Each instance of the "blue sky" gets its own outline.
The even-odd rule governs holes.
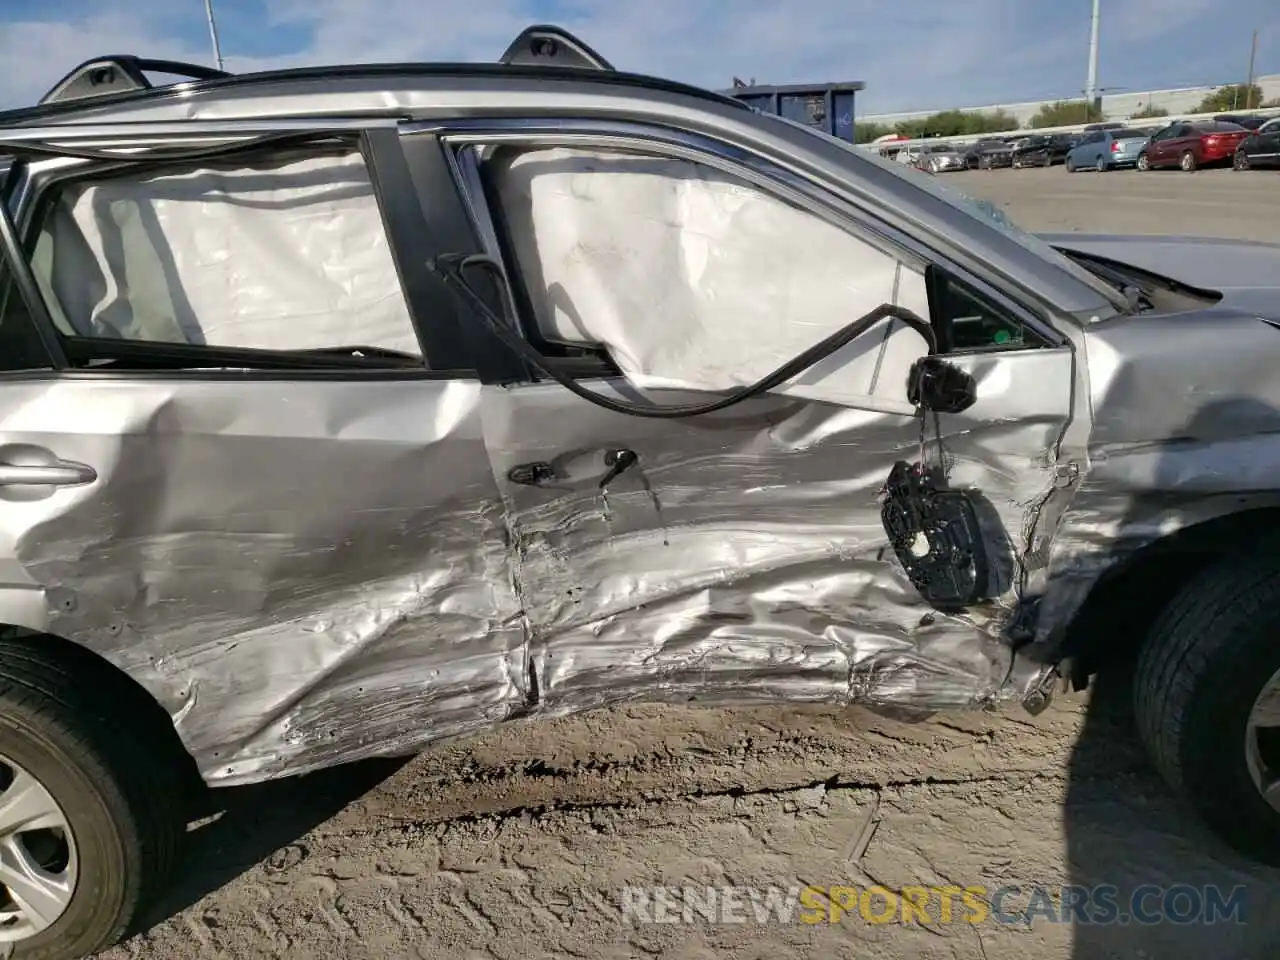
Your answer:
[[[859,114],[1078,96],[1086,78],[1090,0],[790,0],[643,0],[634,4],[605,0],[215,0],[224,56],[233,71],[319,63],[421,59],[489,60],[495,58],[522,27],[533,22],[558,22],[576,32],[621,67],[720,88],[736,76],[770,83],[855,79],[867,82]],[[1251,32],[1260,29],[1257,73],[1280,74],[1280,0],[1103,0],[1100,84],[1107,89],[1136,91],[1242,80],[1247,70]],[[73,65],[96,54],[119,52],[211,62],[203,0],[0,0],[0,108],[32,103]]]

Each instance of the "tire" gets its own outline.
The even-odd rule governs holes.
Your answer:
[[[1248,171],[1250,167],[1248,156],[1241,151],[1237,150],[1233,155],[1233,169],[1240,171]]]
[[[1096,172],[1101,173],[1106,172],[1108,168],[1104,157],[1100,155],[1097,160],[1095,166]]]
[[[169,755],[162,749],[151,749],[146,729],[131,723],[135,714],[104,691],[113,684],[101,684],[63,669],[55,653],[41,648],[35,641],[0,640],[0,784],[8,788],[17,769],[34,779],[65,820],[74,848],[74,855],[45,862],[51,868],[64,863],[75,872],[73,888],[60,916],[49,910],[51,924],[12,943],[14,960],[68,960],[98,952],[129,933],[140,912],[165,886],[186,828],[184,809],[188,796],[174,785],[176,770],[165,771],[161,757]],[[35,834],[35,839],[51,845],[47,835]],[[5,907],[14,907],[5,887]]]
[[[1280,647],[1274,640],[1280,625],[1280,547],[1274,546],[1219,562],[1193,579],[1156,620],[1139,655],[1134,679],[1134,712],[1139,733],[1155,766],[1173,789],[1183,795],[1211,829],[1229,845],[1250,858],[1280,866],[1280,813],[1263,798],[1249,771],[1245,734],[1253,705],[1271,677],[1280,671]]]
[[[1185,151],[1182,155],[1179,163],[1180,169],[1184,172],[1194,172],[1197,168],[1197,163],[1193,153],[1190,151]]]
[[[1151,168],[1149,157],[1145,152],[1139,154],[1136,163],[1136,170],[1143,172],[1149,172]]]
[[[1068,157],[1064,162],[1064,168],[1067,173],[1073,173],[1077,171],[1070,157]]]

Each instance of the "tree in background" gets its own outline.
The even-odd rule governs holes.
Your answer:
[[[859,144],[868,144],[881,137],[895,132],[890,125],[871,122],[858,122],[855,126],[855,142]]]
[[[1013,116],[1002,110],[990,112],[950,110],[934,114],[921,120],[905,121],[896,125],[896,130],[899,134],[913,138],[962,136],[1016,130],[1019,126]]]
[[[1094,104],[1084,100],[1059,101],[1041,106],[1030,122],[1031,128],[1040,128],[1075,125],[1103,121],[1105,117],[1102,111]]]
[[[1263,91],[1259,85],[1230,84],[1220,87],[1212,93],[1204,97],[1195,112],[1200,113],[1219,113],[1255,109],[1263,104]]]
[[[1152,105],[1148,105],[1131,114],[1129,119],[1142,119],[1165,118],[1169,117],[1169,110]]]
[[[882,124],[862,122],[855,126],[855,138],[857,143],[869,143],[882,136],[894,133],[914,139],[918,138],[964,136],[1017,130],[1019,125],[1013,116],[1002,110],[989,112],[953,110],[936,113],[921,120],[903,121],[892,127]]]

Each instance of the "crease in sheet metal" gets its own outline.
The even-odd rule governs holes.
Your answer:
[[[894,462],[918,455],[921,425],[887,394],[914,347],[898,336],[871,336],[880,353],[824,372],[824,394],[771,394],[696,420],[653,421],[614,414],[545,383],[501,387],[412,377],[347,382],[171,379],[14,381],[0,394],[1,454],[47,451],[95,467],[100,480],[87,487],[0,490],[10,502],[0,552],[13,558],[1,585],[10,622],[79,641],[134,675],[169,712],[207,779],[231,784],[419,747],[523,715],[566,713],[640,698],[721,703],[790,699],[939,709],[1022,697],[1044,677],[1041,664],[1014,655],[1005,636],[1030,565],[1047,564],[1036,642],[1050,644],[1104,570],[1156,536],[1245,505],[1273,505],[1280,458],[1280,381],[1272,367],[1277,331],[1229,309],[1197,318],[1137,317],[1087,331],[1070,347],[954,356],[978,383],[978,401],[961,415],[942,416],[924,451],[947,462],[952,483],[981,495],[983,528],[996,555],[990,601],[950,616],[925,605],[890,554],[879,518],[879,490]],[[696,352],[662,355],[662,337],[644,329],[626,343],[657,382],[593,381],[592,389],[631,400],[648,390],[658,403],[698,399],[681,378],[706,369]],[[1054,451],[1069,419],[1083,408],[1091,418],[1088,459],[1076,484],[1059,485]],[[343,237],[342,215],[307,195],[307,237]],[[551,462],[555,479],[534,487],[511,482],[512,466]],[[705,196],[668,212],[701,211],[705,231],[734,226]],[[632,450],[638,464],[600,489],[607,451]],[[1038,511],[1056,518],[1052,550],[1032,549]],[[715,243],[716,269],[732,283],[732,243]],[[736,283],[761,283],[762,261],[746,255]],[[1089,397],[1076,397],[1076,353],[1090,365]],[[690,299],[664,322],[697,323],[699,303]],[[779,302],[801,307],[812,291],[791,288]],[[80,293],[81,303],[104,304],[106,286]],[[876,384],[853,392],[841,378],[873,376]],[[872,397],[860,410],[836,400]]]

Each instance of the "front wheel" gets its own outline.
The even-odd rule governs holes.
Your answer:
[[[1146,153],[1142,153],[1137,157],[1136,167],[1138,171],[1146,172],[1151,169],[1150,161],[1148,156]]]
[[[1064,164],[1064,167],[1067,173],[1073,173],[1077,171],[1072,160],[1070,157],[1067,157]]]
[[[1197,163],[1194,155],[1191,151],[1187,151],[1182,154],[1179,165],[1181,170],[1185,172],[1194,172],[1197,168]]]
[[[70,960],[100,951],[124,935],[148,900],[162,889],[186,825],[178,810],[180,792],[165,777],[159,750],[149,751],[144,730],[129,729],[124,704],[112,705],[70,677],[61,664],[39,647],[0,641],[0,955],[29,960]]]
[[[1238,150],[1233,154],[1233,169],[1240,171],[1245,171],[1249,169],[1249,160],[1246,154]]]
[[[1243,854],[1271,865],[1280,865],[1280,646],[1274,641],[1280,628],[1280,546],[1219,562],[1193,580],[1160,617],[1145,641],[1136,667],[1134,698],[1137,727],[1155,765],[1172,787],[1183,795],[1217,835]]]

